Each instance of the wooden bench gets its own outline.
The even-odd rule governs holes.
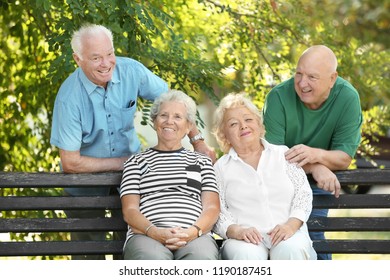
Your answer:
[[[103,209],[107,210],[120,209],[121,205],[119,197],[72,197],[57,195],[36,196],[32,194],[24,195],[24,193],[32,193],[39,188],[44,188],[48,191],[69,187],[83,187],[87,188],[96,186],[119,187],[122,173],[69,174],[57,173],[42,173],[0,172],[0,208],[1,212],[0,227],[0,233],[37,233],[98,231],[109,232],[126,231],[126,226],[122,219],[113,217],[82,219],[62,218],[57,215],[47,215],[51,211],[56,211],[86,209]],[[389,209],[389,215],[382,217],[332,217],[309,220],[308,225],[311,231],[364,232],[390,232],[390,193],[377,194],[343,194],[337,199],[332,196],[314,196],[314,208],[345,209]],[[123,241],[70,241],[69,236],[63,240],[51,240],[46,233],[44,240],[0,241],[0,256],[52,256],[100,254],[112,255],[122,253]],[[390,254],[390,233],[382,240],[372,240],[328,239],[324,241],[313,240],[315,249],[319,253],[364,254]],[[362,169],[338,172],[337,176],[343,185],[376,185],[381,186],[390,185],[390,169]],[[15,193],[23,188],[23,195],[12,195],[4,196],[5,190]],[[9,217],[10,212],[20,213],[20,217],[14,218]],[[29,213],[34,213],[33,219]]]

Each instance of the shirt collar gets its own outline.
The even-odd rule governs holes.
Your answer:
[[[111,81],[109,83],[115,84],[120,83],[120,77],[116,66],[115,66]]]
[[[79,73],[80,79],[88,94],[89,96],[93,91],[94,93],[95,89],[100,86],[98,86],[89,80],[81,68],[79,68]],[[112,78],[108,83],[108,87],[112,84],[120,83],[119,75],[115,67]]]

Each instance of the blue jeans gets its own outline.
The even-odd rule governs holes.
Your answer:
[[[329,209],[313,209],[311,213],[310,217],[327,217],[328,215]],[[310,238],[313,240],[325,240],[325,236],[324,232],[311,232],[309,231]],[[314,195],[331,195],[330,193],[312,185],[313,196]],[[331,260],[333,255],[329,254],[323,253],[321,254],[317,254],[317,259],[320,260]]]

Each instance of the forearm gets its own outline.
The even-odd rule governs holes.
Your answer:
[[[326,166],[329,169],[333,171],[342,170],[344,170],[348,168],[352,160],[350,156],[344,152],[339,150],[333,150],[329,151],[321,149],[316,149],[317,158],[316,163],[309,163],[303,166],[304,169],[307,174],[309,173],[313,173],[313,168],[314,168],[319,164]]]
[[[218,193],[209,191],[205,191],[203,192],[202,193],[202,210],[201,214],[195,223],[196,223],[196,225],[200,227],[204,233],[211,231],[214,225],[217,221],[220,213],[220,204],[219,197]]]
[[[145,234],[147,229],[150,230],[149,226],[152,224],[139,210],[133,209],[123,209],[123,216],[124,220],[131,228],[134,233],[138,233]]]
[[[211,231],[214,225],[217,221],[218,220],[219,212],[220,212],[218,207],[210,207],[206,209],[205,209],[199,217],[195,224],[201,228],[204,233]]]
[[[289,226],[293,231],[294,233],[299,230],[299,229],[302,225],[303,224],[303,220],[302,222],[301,220],[297,218],[292,217],[290,218],[289,218],[287,222],[285,224]]]
[[[115,171],[119,171],[123,170],[124,164],[128,157],[114,158],[97,158],[85,156],[81,156],[78,151],[76,152],[72,152],[60,150],[60,154],[63,171],[66,173],[77,173],[100,172]]]

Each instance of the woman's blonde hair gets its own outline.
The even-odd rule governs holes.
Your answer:
[[[214,119],[214,126],[213,133],[219,145],[222,152],[226,153],[230,150],[231,146],[227,140],[224,131],[224,117],[227,110],[239,107],[246,107],[250,112],[254,114],[259,124],[260,128],[260,137],[264,137],[265,133],[265,129],[263,123],[263,119],[262,114],[256,106],[250,99],[245,96],[245,93],[241,92],[242,93],[231,93],[224,97],[220,102],[215,114]]]

